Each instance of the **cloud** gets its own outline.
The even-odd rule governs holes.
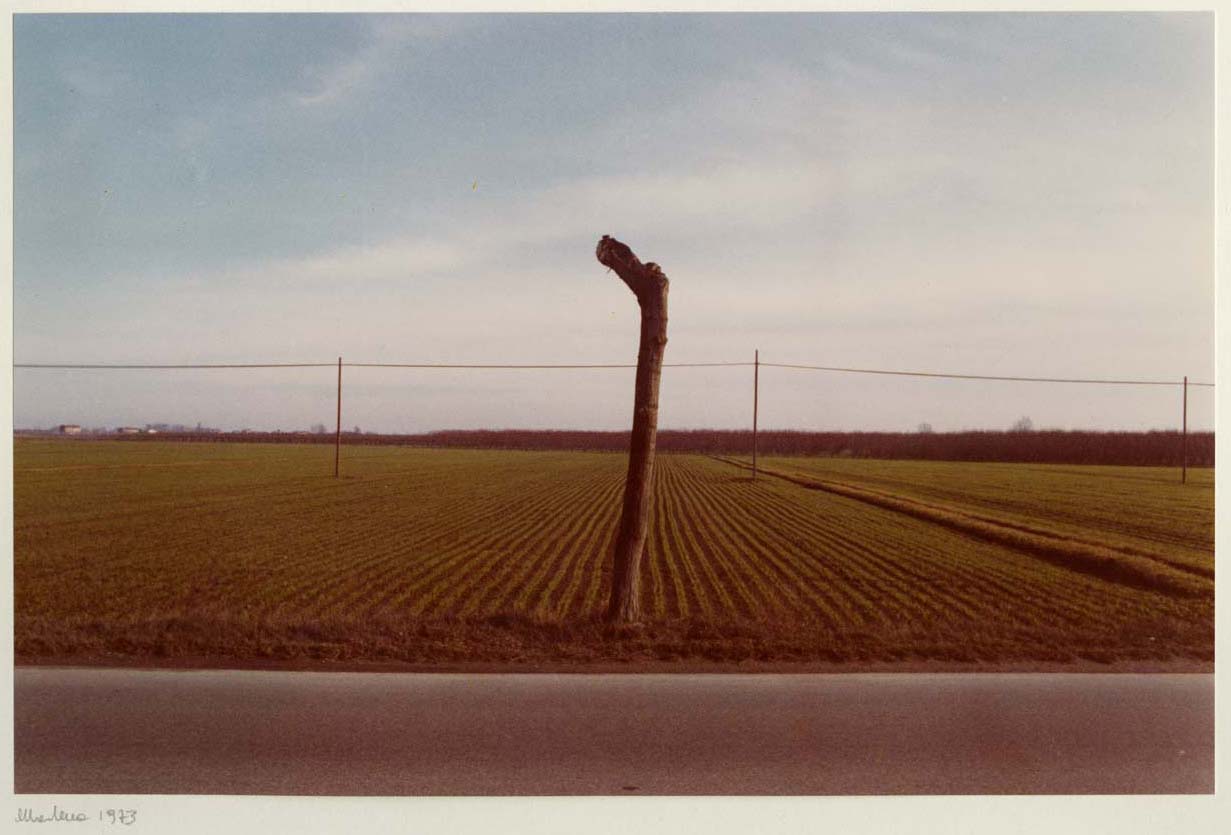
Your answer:
[[[343,283],[355,286],[410,280],[438,274],[458,271],[474,260],[475,254],[452,242],[424,238],[409,237],[387,241],[373,246],[347,246],[302,256],[260,261],[216,272],[198,273],[187,280],[188,286],[215,291],[225,288],[248,287],[270,292],[293,290],[305,291]]]
[[[488,248],[536,244],[601,233],[700,242],[731,231],[788,235],[792,227],[814,217],[816,210],[842,203],[869,202],[925,183],[931,172],[927,163],[904,159],[890,164],[880,161],[831,161],[799,155],[784,155],[713,160],[682,171],[635,172],[582,177],[467,214],[465,238]]]
[[[334,104],[371,86],[382,74],[405,42],[402,30],[383,27],[374,24],[369,27],[367,40],[357,52],[345,60],[326,66],[315,66],[307,68],[304,73],[309,84],[309,91],[292,94],[293,100],[302,107],[313,108]]]
[[[221,271],[198,273],[187,281],[201,287],[252,285],[273,289],[327,285],[334,282],[371,283],[460,273],[505,262],[511,251],[578,238],[595,239],[602,233],[647,236],[667,230],[698,236],[733,227],[760,228],[789,224],[833,191],[825,185],[829,175],[821,164],[724,165],[678,174],[640,174],[593,177],[464,210],[427,228],[369,245],[347,245],[294,257],[257,261]],[[882,180],[881,172],[868,172],[868,188]]]
[[[308,67],[304,74],[309,84],[309,90],[292,93],[291,99],[302,108],[319,108],[328,106],[373,89],[386,73],[396,66],[398,57],[411,45],[441,40],[454,34],[469,24],[455,16],[411,14],[391,16],[381,15],[368,18],[365,42],[349,57],[331,65]]]

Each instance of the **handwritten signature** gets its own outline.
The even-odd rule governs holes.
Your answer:
[[[50,814],[43,812],[36,813],[32,807],[23,807],[18,809],[16,823],[81,823],[94,820],[95,816],[85,812],[73,811],[62,809],[57,805],[53,805]],[[98,811],[97,818],[100,822],[130,826],[136,822],[137,809],[108,809]]]

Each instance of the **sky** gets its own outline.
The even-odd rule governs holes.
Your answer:
[[[670,276],[668,362],[770,362],[988,375],[1214,381],[1214,62],[1212,14],[988,14],[22,15],[14,16],[14,360],[18,363],[424,363],[635,363],[639,312],[628,289],[593,258],[597,238],[611,233]],[[760,426],[825,430],[1004,429],[1025,415],[1039,428],[1176,429],[1181,419],[1180,389],[922,379],[761,368]],[[14,371],[14,426],[187,424],[236,429],[300,429],[334,422],[336,371],[316,370]],[[462,371],[346,368],[342,425],[387,433],[482,427],[626,429],[631,424],[633,370]],[[662,428],[743,428],[752,422],[752,368],[665,369],[659,423]],[[1189,427],[1213,428],[1213,390],[1190,389]]]

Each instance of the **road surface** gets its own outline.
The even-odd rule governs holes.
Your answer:
[[[1214,689],[1213,675],[1057,674],[622,675],[325,673],[268,671],[176,671],[18,667],[15,672],[15,772],[17,793],[380,795],[1209,793],[1213,791]]]

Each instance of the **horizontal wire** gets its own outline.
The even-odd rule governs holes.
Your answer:
[[[98,370],[219,369],[304,368],[337,368],[338,363],[261,363],[239,364],[90,364],[46,363],[14,363],[13,368],[35,369]],[[598,369],[637,368],[636,363],[610,364],[460,364],[438,363],[370,363],[342,362],[343,367],[434,369]],[[664,363],[662,367],[752,367],[754,362],[727,362],[723,363]]]
[[[1107,385],[1182,386],[1182,381],[1092,379],[984,375],[838,367],[770,362],[744,362],[663,363],[663,368],[748,367],[756,365],[792,369],[832,372],[965,380]],[[102,370],[247,369],[302,368],[336,368],[339,363],[242,363],[220,364],[89,364],[67,363],[14,363],[13,368],[30,369]],[[584,364],[467,364],[445,363],[375,363],[341,362],[342,367],[362,368],[533,370],[538,369],[613,369],[636,368],[636,363]],[[1189,381],[1188,386],[1215,388],[1214,383]]]
[[[1184,386],[1183,381],[1161,381],[1055,378],[981,375],[887,370],[834,367],[766,362],[760,362],[761,366],[834,372],[954,379],[997,381],[1059,383],[1117,385],[1170,386]],[[1215,387],[1213,383],[1188,381],[1189,386]]]
[[[336,368],[337,363],[257,363],[235,364],[70,364],[48,363],[14,363],[13,368],[38,369],[73,369],[96,370],[121,369],[134,370],[183,369],[248,369],[271,368]]]
[[[358,363],[342,362],[344,367],[454,369],[596,369],[637,368],[636,363],[612,364],[453,364],[427,363]],[[715,362],[713,363],[663,363],[661,367],[752,367],[754,362]]]

